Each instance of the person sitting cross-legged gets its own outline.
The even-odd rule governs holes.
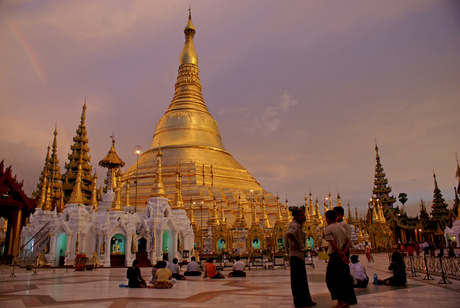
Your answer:
[[[246,272],[244,272],[245,266],[244,262],[241,261],[239,256],[236,256],[235,259],[236,262],[233,265],[233,271],[229,273],[228,277],[244,277],[246,276]]]
[[[182,275],[179,274],[180,269],[177,263],[178,263],[178,259],[176,258],[174,258],[173,261],[173,263],[169,263],[167,266],[167,270],[168,269],[171,271],[172,275],[172,277],[178,280],[186,280],[186,278]]]
[[[153,283],[153,288],[165,289],[170,288],[173,286],[173,282],[169,280],[173,279],[172,278],[172,275],[170,270],[166,268],[166,261],[159,261],[157,264],[158,269],[155,274],[156,278],[157,278],[154,284]]]
[[[139,267],[139,262],[137,259],[133,261],[132,265],[133,266],[128,268],[127,273],[127,277],[129,281],[128,283],[128,287],[131,288],[146,288],[147,286],[145,280],[142,278],[141,273]]]
[[[205,267],[204,278],[208,276],[212,279],[220,279],[225,278],[222,274],[216,271],[216,266],[213,262],[213,258],[211,257],[207,259],[207,264],[206,262]]]
[[[188,263],[186,271],[184,273],[185,276],[201,276],[202,272],[201,271],[200,265],[196,262],[196,258],[193,256],[192,258],[191,256],[191,261],[192,262]]]

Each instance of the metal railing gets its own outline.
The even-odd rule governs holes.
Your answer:
[[[460,257],[434,257],[421,255],[416,257],[416,255],[411,257],[407,256],[404,258],[406,266],[406,273],[412,272],[412,265],[415,272],[416,272],[438,276],[442,276],[444,271],[445,277],[456,280],[460,280]]]

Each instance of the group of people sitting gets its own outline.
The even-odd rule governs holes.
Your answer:
[[[133,261],[132,267],[127,269],[128,288],[157,288],[161,289],[170,288],[174,285],[173,280],[186,280],[186,276],[201,276],[202,274],[201,266],[196,262],[196,258],[193,256],[188,264],[187,269],[182,276],[180,273],[180,268],[178,264],[178,259],[174,258],[172,263],[165,261],[158,261],[156,265],[152,268],[152,276],[149,281],[149,284],[142,278],[139,266],[139,262],[137,259]],[[220,279],[225,278],[221,273],[217,271],[217,267],[213,262],[214,258],[208,258],[204,266],[204,277],[209,277],[212,279]],[[228,277],[245,277],[247,272],[244,272],[245,264],[241,261],[239,256],[237,256],[233,265],[232,272],[229,273]]]
[[[407,283],[405,267],[405,264],[399,252],[394,252],[392,255],[391,262],[387,270],[394,272],[392,276],[386,279],[382,280],[377,280],[377,284],[382,285],[399,286],[403,286]],[[352,263],[350,267],[350,272],[353,278],[354,288],[367,288],[369,281],[365,267],[359,263],[359,255],[352,255],[350,259]]]

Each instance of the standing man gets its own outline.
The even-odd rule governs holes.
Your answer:
[[[297,208],[292,211],[294,219],[289,225],[285,237],[286,248],[289,252],[290,264],[291,288],[295,307],[309,307],[314,306],[318,303],[312,301],[311,295],[309,290],[305,264],[305,234],[302,230],[302,225],[306,220],[305,214],[303,210]]]
[[[346,253],[350,247],[350,243],[343,228],[336,222],[337,214],[334,210],[326,211],[326,221],[328,225],[324,231],[326,241],[329,243],[328,251],[330,258],[326,272],[326,284],[331,294],[332,300],[338,300],[337,306],[334,308],[343,308],[357,303],[353,287],[353,283],[350,275],[349,260],[346,256]]]
[[[347,222],[344,220],[343,219],[344,211],[343,207],[337,207],[339,206],[333,208],[333,209],[337,214],[336,222],[345,230],[347,238],[350,240],[350,246],[351,244],[351,229]],[[346,258],[350,258],[350,253],[348,249],[347,250],[344,254],[348,257]]]

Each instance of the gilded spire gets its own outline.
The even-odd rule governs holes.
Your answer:
[[[190,204],[189,217],[191,225],[192,226],[195,233],[196,235],[197,233],[199,228],[194,216],[194,213],[192,203],[192,198],[190,198]]]
[[[45,176],[43,179],[42,187],[41,188],[40,193],[41,191],[39,200],[37,204],[37,208],[41,208],[43,211],[46,198],[47,181],[47,177]],[[46,168],[45,170],[45,175],[46,173]]]
[[[69,202],[66,204],[84,204],[84,198],[82,194],[81,180],[82,172],[82,162],[81,155],[78,164],[78,169],[77,174],[76,181],[71,194]]]
[[[226,223],[224,212],[223,205],[223,200],[221,200],[221,225],[227,224]]]
[[[183,50],[180,57],[180,65],[185,64],[193,64],[198,65],[198,57],[195,50],[194,45],[193,39],[196,32],[196,30],[192,23],[191,13],[191,9],[189,9],[189,15],[188,22],[185,28],[184,27],[185,38],[185,42]]]
[[[85,124],[86,116],[86,96],[85,98],[85,102],[84,104],[82,113],[81,118],[81,125],[84,125]]]
[[[311,221],[312,219],[313,221],[316,215],[315,209],[312,197],[311,191],[310,190],[309,197],[310,214]]]
[[[97,211],[98,206],[97,197],[97,174],[95,171],[95,173],[92,180],[92,192],[91,201],[91,205],[96,213]]]
[[[176,185],[175,198],[174,202],[173,209],[184,209],[184,204],[182,195],[181,182],[181,178],[180,167],[179,163],[177,163],[176,174]]]
[[[340,196],[338,186],[337,189],[337,205],[338,207],[342,207],[341,197]]]
[[[129,174],[128,177],[126,179],[126,191],[125,189],[126,202],[125,206],[127,207],[131,207],[130,202],[130,196],[129,191],[130,187]]]
[[[219,226],[220,224],[220,223],[217,210],[217,206],[215,196],[213,199],[213,207],[210,219],[209,218],[208,226],[215,227]]]
[[[51,211],[51,192],[50,181],[47,182],[46,195],[44,209],[46,211]]]
[[[272,228],[271,224],[266,211],[265,200],[264,196],[263,194],[262,201],[262,216],[260,220],[261,227],[264,228]]]
[[[115,191],[115,197],[112,203],[112,207],[111,210],[114,211],[122,211],[122,201],[121,192],[122,186],[123,186],[121,182],[120,171],[116,172],[118,173],[115,177],[115,182],[116,186]]]
[[[283,219],[281,211],[281,205],[279,201],[279,197],[277,196],[276,200],[277,210],[277,215],[276,217],[275,224],[279,223],[283,223],[284,220]]]
[[[166,193],[164,184],[162,178],[161,157],[162,157],[161,150],[160,146],[158,147],[157,162],[157,167],[156,176],[151,192],[151,197],[166,197]]]
[[[233,224],[233,228],[246,228],[247,226],[243,213],[243,209],[241,205],[241,198],[242,197],[238,196],[237,203],[238,208],[238,212]]]

